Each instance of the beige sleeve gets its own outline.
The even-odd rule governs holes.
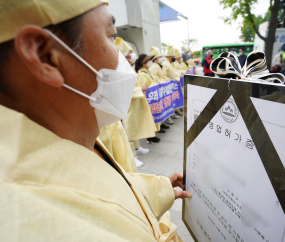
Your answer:
[[[176,72],[174,68],[173,68],[171,64],[169,65],[171,66],[163,65],[163,69],[162,69],[166,74],[169,79],[171,79],[175,80],[180,81],[180,75],[177,73]]]
[[[138,173],[127,173],[131,175],[135,184],[139,189],[143,195],[148,204],[156,218],[159,220],[161,216],[171,208],[174,202],[175,198],[172,186],[170,182],[169,178],[161,176],[149,175]]]
[[[132,98],[144,98],[145,97],[143,92],[141,88],[142,87],[135,87],[134,90]]]
[[[138,80],[140,84],[140,85],[144,85],[148,87],[151,85],[150,81],[145,77],[143,73],[140,73],[138,76]]]

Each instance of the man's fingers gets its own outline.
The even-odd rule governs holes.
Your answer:
[[[179,188],[183,189],[183,182],[181,181],[176,181],[173,185],[173,187],[181,187]]]
[[[183,180],[183,175],[181,174],[177,174],[177,178],[181,180]]]
[[[182,190],[183,188],[183,183],[181,182],[179,182],[178,185]]]
[[[172,174],[169,178],[173,186],[173,183],[178,182],[183,182],[183,175],[178,173],[173,173],[175,174]]]
[[[182,198],[180,199],[187,198],[191,198],[192,196],[189,192],[183,191],[174,191],[175,196],[175,200],[176,199]]]

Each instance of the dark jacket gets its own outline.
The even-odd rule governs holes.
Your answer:
[[[237,57],[239,58],[238,59],[240,63],[240,64],[242,68],[245,64],[247,56],[245,55],[241,55]]]

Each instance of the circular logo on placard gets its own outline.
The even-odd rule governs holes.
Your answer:
[[[221,115],[226,122],[232,123],[236,121],[238,117],[239,113],[239,111],[236,104],[234,100],[230,99],[223,105],[223,106],[220,111]]]

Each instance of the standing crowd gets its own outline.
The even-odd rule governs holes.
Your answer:
[[[137,57],[134,51],[128,43],[121,38],[117,36],[115,43],[120,52],[123,54],[129,63],[135,70],[138,74],[128,114],[126,119],[117,122],[109,126],[104,127],[100,132],[99,138],[118,162],[127,170],[136,171],[136,167],[141,167],[144,163],[138,159],[138,155],[144,155],[149,153],[149,149],[144,148],[140,146],[139,139],[146,139],[146,143],[153,144],[159,143],[160,139],[154,133],[165,133],[170,129],[170,125],[174,124],[174,119],[178,119],[183,116],[183,109],[177,109],[174,114],[162,123],[155,124],[154,120],[149,107],[145,94],[149,87],[160,83],[167,82],[172,79],[180,82],[181,77],[187,73],[187,71],[192,69],[195,65],[192,59],[193,55],[190,49],[183,48],[183,54],[178,50],[170,46],[167,52],[166,58],[163,57],[158,47],[152,47],[149,54],[142,54]],[[123,155],[115,150],[120,151],[122,147],[118,147],[118,143],[127,147],[128,152]]]

